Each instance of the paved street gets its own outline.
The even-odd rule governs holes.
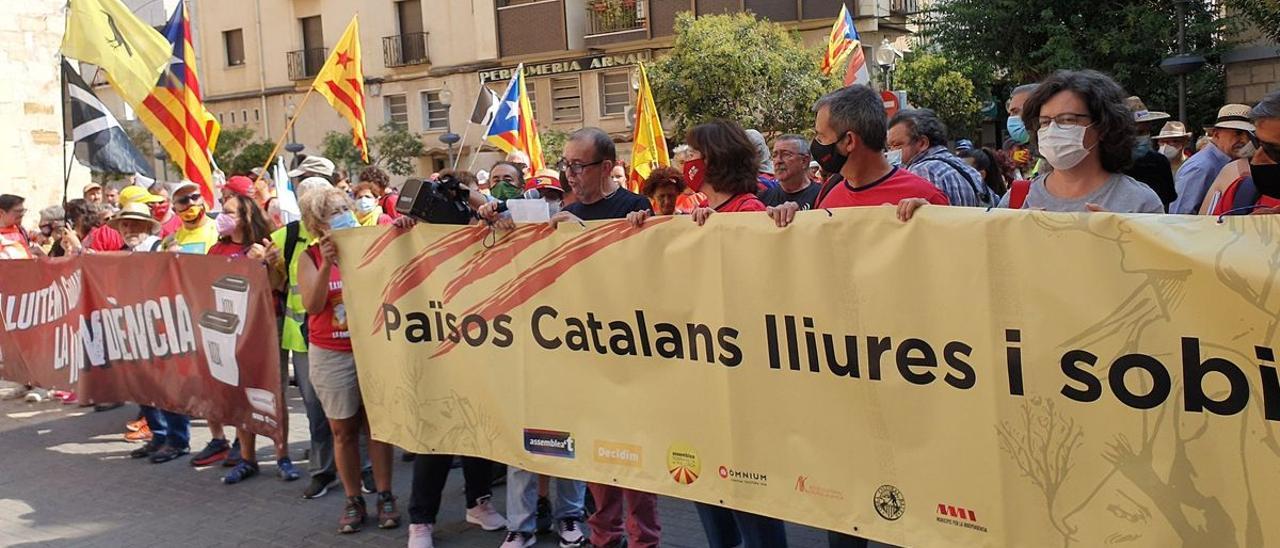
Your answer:
[[[274,477],[274,454],[262,449],[263,474],[241,485],[227,486],[219,483],[223,468],[193,469],[185,459],[157,466],[128,458],[128,452],[137,446],[121,440],[123,425],[137,409],[129,406],[103,413],[57,403],[26,404],[18,400],[0,403],[0,546],[168,547],[243,546],[404,546],[408,528],[385,531],[369,528],[355,535],[335,534],[341,507],[340,490],[312,502],[299,498],[306,480],[284,484]],[[503,535],[485,532],[464,522],[461,472],[455,470],[447,487],[436,538],[438,547],[497,547]],[[664,547],[706,547],[706,542],[691,502],[663,498],[660,508]],[[291,450],[298,459],[307,445],[301,402],[294,391],[291,400]],[[826,546],[824,534],[811,528],[789,527],[791,547]],[[411,464],[396,461],[395,489],[407,518]],[[199,449],[209,438],[203,421],[193,425],[193,447]],[[505,505],[505,494],[500,487],[494,494],[501,511]],[[548,537],[538,546],[557,546]]]

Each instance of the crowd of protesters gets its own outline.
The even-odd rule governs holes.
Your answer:
[[[480,179],[466,171],[445,171],[432,177],[454,177],[468,187],[476,221],[511,226],[501,202],[517,198],[541,198],[549,202],[552,224],[622,218],[638,226],[655,216],[684,215],[700,226],[713,216],[732,213],[766,215],[783,228],[803,210],[889,205],[905,223],[926,206],[1155,214],[1264,214],[1280,212],[1280,136],[1280,91],[1253,105],[1224,105],[1204,133],[1209,141],[1197,150],[1187,126],[1147,107],[1105,74],[1087,70],[1060,72],[1014,89],[1007,103],[1007,137],[1000,148],[977,147],[968,139],[951,140],[946,125],[929,109],[906,109],[888,118],[879,92],[859,84],[838,90],[817,101],[811,138],[789,133],[772,139],[725,119],[694,126],[675,149],[673,166],[654,168],[645,180],[629,184],[632,170],[619,159],[613,139],[599,128],[583,128],[569,135],[556,168],[530,173],[528,158],[515,152]],[[28,213],[22,197],[0,194],[0,259],[31,259],[88,253],[165,252],[209,254],[263,262],[278,296],[282,379],[293,376],[302,396],[309,425],[309,483],[301,495],[315,500],[337,485],[346,497],[338,530],[352,534],[370,519],[381,528],[399,527],[402,518],[391,490],[393,447],[369,438],[355,356],[342,312],[342,276],[332,232],[354,227],[394,224],[404,229],[418,222],[395,211],[398,196],[386,173],[370,166],[351,182],[326,158],[306,155],[289,174],[302,219],[284,224],[273,188],[260,177],[233,176],[221,186],[219,204],[206,204],[196,184],[125,186],[116,193],[97,184],[84,188],[84,198],[40,211],[35,230],[23,228]],[[506,530],[502,548],[532,547],[539,533],[554,533],[561,547],[658,547],[662,536],[656,495],[609,485],[553,478],[464,456],[466,520],[488,531]],[[787,545],[783,521],[701,502],[696,506],[710,547],[779,547]],[[435,522],[453,455],[405,455],[414,460],[409,519],[411,548],[432,547]],[[131,456],[160,464],[189,454],[190,417],[142,405],[125,438],[143,444]],[[189,459],[193,466],[227,466],[222,482],[235,485],[260,474],[254,435],[240,431],[229,441],[221,425],[209,422],[212,440]],[[302,478],[284,440],[275,447],[275,474],[286,482]],[[506,518],[497,510],[490,487],[496,476],[507,481]],[[832,532],[831,546],[866,546],[866,540]],[[74,393],[47,394],[31,388],[29,402],[52,396],[74,404]],[[363,494],[376,494],[375,510],[369,511]]]

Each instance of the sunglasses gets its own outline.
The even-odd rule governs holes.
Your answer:
[[[198,193],[192,193],[173,199],[174,203],[178,204],[185,205],[198,202],[202,200],[202,196]]]

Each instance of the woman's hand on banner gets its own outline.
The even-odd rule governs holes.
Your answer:
[[[642,211],[635,211],[627,214],[626,219],[629,224],[636,228],[640,228],[648,218],[652,217],[652,213],[648,210],[644,210]]]
[[[401,216],[395,219],[392,224],[398,229],[409,229],[413,227],[417,224],[417,220],[407,215],[405,216]]]
[[[774,220],[778,227],[782,228],[787,226],[793,222],[795,215],[799,210],[799,205],[794,202],[786,202],[777,206],[767,207],[766,212],[769,217]]]
[[[331,234],[327,234],[319,238],[318,242],[322,256],[324,260],[324,264],[331,266],[338,266],[338,250],[336,244],[332,239]]]
[[[700,207],[693,210],[691,214],[692,220],[699,226],[703,226],[708,218],[716,211],[712,208],[708,207]]]
[[[928,200],[921,198],[907,198],[900,201],[897,208],[897,217],[900,221],[905,223],[912,219],[915,212],[920,208],[929,204]]]

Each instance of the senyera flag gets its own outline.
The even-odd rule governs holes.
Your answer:
[[[75,390],[83,402],[135,402],[216,421],[280,440],[285,419],[274,307],[266,270],[259,261],[168,253],[104,253],[47,260],[8,260],[0,263],[0,379],[43,387]]]
[[[499,104],[492,122],[485,136],[487,141],[505,152],[516,150],[524,151],[530,159],[530,172],[535,173],[544,167],[540,139],[529,99],[527,94],[522,63],[517,68]]]
[[[365,113],[364,84],[358,28],[358,16],[354,16],[314,80],[313,89],[325,97],[331,106],[341,114],[350,124],[353,130],[353,143],[361,150],[362,159],[365,163],[369,162]]]
[[[846,6],[842,2],[841,10],[834,23],[830,33],[826,49],[821,66],[822,75],[829,75],[852,53],[859,49],[859,39],[851,15]]]

